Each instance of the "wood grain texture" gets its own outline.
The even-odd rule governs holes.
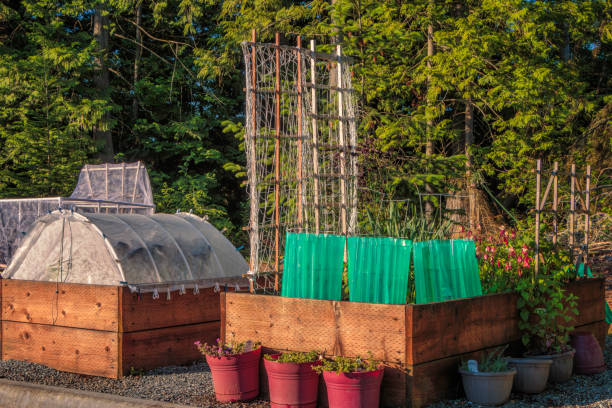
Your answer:
[[[195,341],[214,343],[219,336],[219,321],[135,332],[123,333],[122,340],[122,358],[123,374],[129,373],[131,368],[140,369],[149,369],[171,365],[187,364],[203,358],[194,345]]]
[[[122,327],[124,332],[147,330],[174,326],[216,321],[220,319],[219,309],[220,295],[214,292],[214,288],[200,289],[200,293],[194,295],[191,289],[187,289],[185,294],[179,295],[178,291],[171,292],[171,297],[169,301],[164,293],[160,293],[159,299],[153,299],[151,292],[139,295],[132,292],[126,287],[121,287],[122,307]]]
[[[577,301],[578,305],[579,315],[574,323],[575,327],[603,320],[605,319],[605,290],[603,278],[592,278],[590,279],[583,279],[570,283],[567,288],[568,292],[572,293],[578,297]]]
[[[363,355],[370,351],[377,360],[401,364],[405,359],[405,307],[401,305],[388,305],[305,299],[288,298],[276,296],[257,295],[237,293],[226,293],[226,340],[244,341],[250,339],[257,340],[269,347],[281,350],[309,351],[315,349],[323,351],[330,355],[341,355],[350,356]]]
[[[226,335],[225,331],[226,327],[226,292],[221,292],[220,295],[219,303],[220,311],[220,337],[224,343],[226,340]]]
[[[12,359],[39,363],[62,371],[116,378],[118,374],[118,336],[117,332],[101,331],[17,322],[4,321],[2,331],[3,336],[2,353],[2,360]]]
[[[7,279],[2,281],[2,320],[6,321],[23,322],[110,331],[119,331],[119,322],[118,287],[114,286],[90,285],[66,283],[27,281]]]
[[[406,306],[407,324],[407,364],[416,364],[507,343],[518,338],[519,334],[517,323],[516,295],[510,294],[496,294],[470,298],[424,304]]]

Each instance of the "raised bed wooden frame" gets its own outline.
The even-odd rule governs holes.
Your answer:
[[[128,374],[133,369],[146,369],[175,364],[186,364],[202,357],[192,343],[197,340],[214,342],[219,335],[220,330],[219,293],[215,293],[212,288],[200,290],[199,295],[188,289],[182,296],[177,291],[172,292],[169,301],[166,293],[160,293],[159,299],[153,299],[151,292],[139,296],[123,286],[108,286],[13,280],[1,280],[2,336],[1,347],[3,360],[11,359],[35,362],[64,371],[115,378]]]
[[[506,344],[517,346],[519,341],[518,318],[516,307],[517,294],[499,294],[449,301],[415,305],[389,305],[336,301],[302,299],[240,293],[226,293],[221,296],[221,335],[224,340],[243,341],[249,339],[261,341],[265,348],[276,351],[286,350],[297,351],[323,350],[329,355],[357,356],[372,352],[373,357],[387,364],[383,381],[382,398],[383,406],[390,407],[401,406],[420,407],[435,401],[458,396],[461,392],[460,378],[457,370],[461,360],[478,357],[481,353]],[[577,329],[591,331],[603,346],[607,329],[604,319],[604,288],[602,279],[587,279],[568,284],[568,289],[579,297],[578,306],[580,314],[575,323]],[[266,390],[267,381],[262,370],[262,392]],[[326,406],[326,396],[323,390],[320,400],[322,405]]]

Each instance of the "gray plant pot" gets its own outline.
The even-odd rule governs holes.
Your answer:
[[[548,382],[553,383],[563,382],[569,380],[572,374],[573,366],[573,359],[575,352],[574,348],[564,353],[557,354],[553,355],[547,355],[535,356],[532,358],[541,359],[548,359],[552,360]]]
[[[462,376],[463,386],[468,400],[481,405],[500,405],[506,402],[509,398],[512,389],[513,379],[518,372],[515,368],[502,372],[472,372],[460,369],[459,371]]]
[[[514,389],[520,393],[535,394],[540,393],[545,390],[550,371],[550,368],[553,362],[552,359],[520,358],[512,358],[508,360],[510,366],[517,369],[517,374],[514,380]]]

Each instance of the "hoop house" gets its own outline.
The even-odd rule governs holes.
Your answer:
[[[210,287],[219,284],[235,284],[240,282],[242,274],[248,272],[248,265],[242,256],[218,230],[205,220],[190,214],[153,214],[149,215],[129,214],[82,214],[56,211],[37,220],[2,277],[14,279],[104,285],[128,285],[133,291],[151,292],[156,289],[173,290],[181,288]]]
[[[240,276],[248,270],[248,264],[223,234],[203,219],[189,214],[80,214],[70,211],[55,211],[37,220],[23,242],[1,280],[2,313],[2,358],[37,362],[60,370],[116,378],[129,373],[131,369],[149,369],[161,366],[190,363],[202,357],[192,343],[198,341],[213,343],[220,335],[220,291],[234,290],[237,284],[248,287],[248,281]]]

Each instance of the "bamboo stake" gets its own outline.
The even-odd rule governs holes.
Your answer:
[[[551,174],[551,176],[549,178],[545,192],[543,197],[540,202],[540,210],[544,210],[543,209],[545,205],[552,185],[554,180],[554,174]]]
[[[558,199],[558,162],[556,161],[554,162],[553,173],[554,178],[553,187],[553,201],[552,205],[553,215],[553,235],[552,239],[553,245],[557,245],[557,221]]]
[[[303,165],[302,160],[302,86],[301,55],[301,36],[298,35],[297,40],[297,61],[298,59],[297,68],[297,112],[298,132],[297,136],[298,158],[297,176],[298,180],[298,217],[297,221],[299,226],[297,231],[301,232],[303,227],[303,208],[302,204],[303,198],[303,184],[302,175],[303,177],[302,168]]]
[[[108,189],[108,163],[105,163],[105,194],[107,202],[109,200]],[[106,208],[105,212],[108,213],[108,208]]]
[[[340,181],[341,205],[341,222],[343,235],[347,236],[347,202],[346,179],[346,143],[344,131],[343,114],[343,100],[341,91],[337,90],[338,100],[338,115],[339,117],[338,124],[340,151],[340,169],[341,177]],[[341,57],[342,53],[341,49],[341,45],[337,45],[337,85],[338,89],[342,89],[342,68]]]
[[[316,116],[318,111],[316,89],[316,68],[315,45],[315,40],[310,40],[310,50],[312,51],[311,64],[311,81],[312,85],[311,94],[311,107],[313,115],[312,122],[313,161],[314,185],[314,203],[315,225],[315,233],[319,235],[320,221],[319,185],[319,162],[318,139],[317,121]]]
[[[541,160],[539,159],[537,160],[536,175],[536,208],[535,231],[535,260],[534,258],[535,266],[535,276],[536,280],[539,270],[539,240],[540,218],[540,213],[541,209],[540,204],[541,180]]]
[[[139,160],[136,168],[136,172],[134,181],[134,185],[132,193],[132,197],[131,202],[134,203],[137,189],[139,173],[140,171],[141,162]],[[130,209],[131,213],[133,213],[133,208]]]
[[[249,225],[250,243],[250,262],[251,279],[249,279],[249,290],[252,294],[254,290],[253,278],[254,279],[258,270],[258,262],[257,262],[259,234],[258,223],[258,200],[257,195],[255,154],[257,130],[256,115],[256,81],[257,77],[256,70],[256,32],[254,28],[252,31],[251,66],[252,73],[251,78],[251,95],[252,101],[251,120],[252,124],[251,129],[251,134],[247,136],[250,147],[249,174],[248,173],[249,183],[250,209]]]
[[[275,267],[274,290],[278,293],[279,285],[279,267],[280,255],[279,251],[280,239],[279,235],[280,231],[280,216],[279,212],[280,194],[279,184],[280,176],[280,74],[279,70],[280,64],[280,53],[279,49],[280,41],[280,37],[279,33],[275,33],[275,45],[277,46],[275,49],[275,75],[276,79],[275,90],[276,105],[275,114],[275,166],[275,210]]]
[[[569,227],[569,235],[570,257],[570,261],[574,264],[574,252],[575,238],[574,234],[575,216],[575,176],[576,168],[575,164],[571,164],[570,197],[570,204]]]
[[[584,264],[588,266],[588,251],[590,224],[590,196],[591,166],[587,164],[586,175],[586,180],[585,203],[586,203],[585,210],[586,211],[585,216],[585,224],[584,247]]]

